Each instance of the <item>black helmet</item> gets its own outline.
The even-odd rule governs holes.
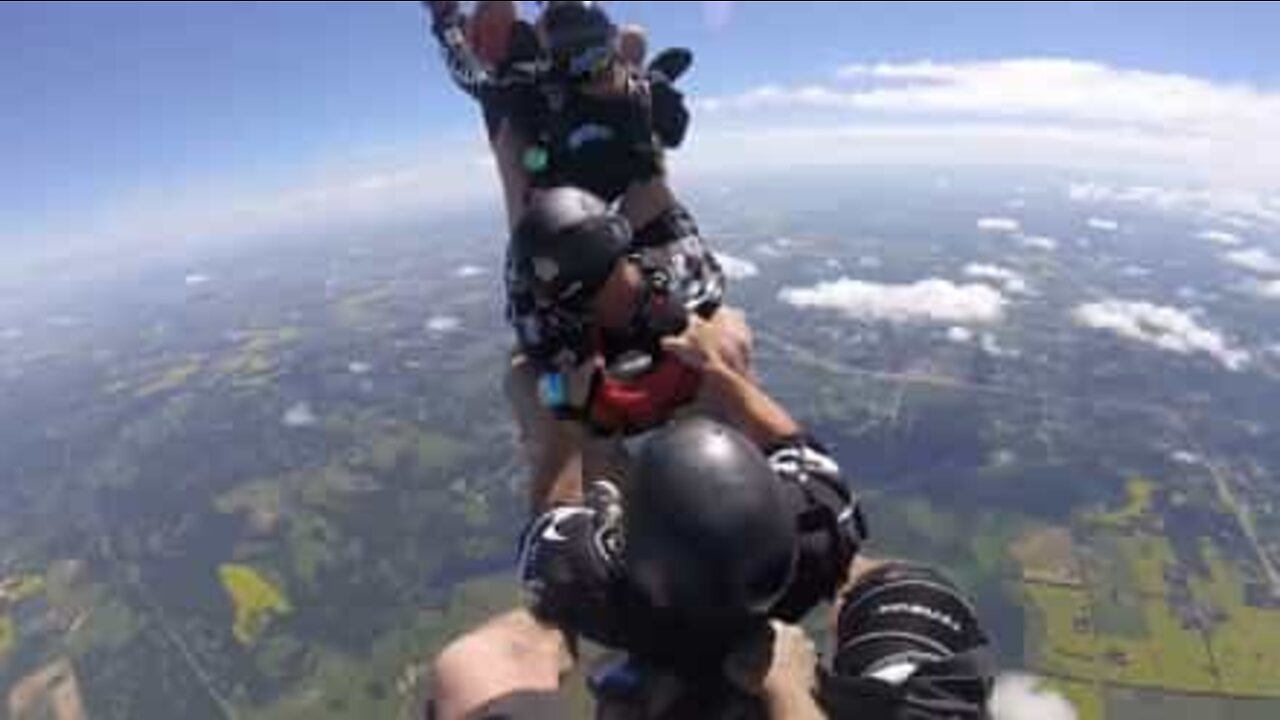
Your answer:
[[[598,2],[563,0],[554,0],[547,4],[541,20],[546,46],[556,73],[562,79],[573,82],[589,80],[610,64],[614,57],[617,28]]]
[[[722,626],[763,618],[784,593],[791,579],[799,542],[793,516],[786,511],[780,483],[762,453],[739,433],[710,420],[693,419],[678,422],[654,434],[639,453],[626,489],[624,541],[626,569],[636,589],[655,610],[680,616],[692,623]]]
[[[584,355],[590,302],[612,274],[618,262],[629,253],[632,239],[630,226],[623,217],[610,211],[603,201],[582,190],[565,187],[540,191],[533,196],[511,238],[507,261],[507,290],[508,312],[523,351],[536,361],[551,361],[564,351]]]

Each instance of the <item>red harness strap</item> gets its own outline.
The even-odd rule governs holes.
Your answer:
[[[608,433],[637,434],[653,429],[669,420],[677,410],[696,400],[701,384],[701,375],[680,362],[673,356],[665,354],[659,358],[655,367],[636,380],[622,380],[604,375],[595,390],[587,414],[589,422],[594,428]]]

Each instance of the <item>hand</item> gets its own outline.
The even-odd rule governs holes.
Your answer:
[[[755,697],[775,698],[797,696],[810,693],[816,688],[818,659],[814,643],[801,628],[774,621],[731,655],[726,662],[725,672],[730,681],[741,690]]]
[[[664,350],[673,354],[683,363],[693,369],[705,372],[727,370],[739,371],[742,364],[741,333],[739,326],[745,328],[741,314],[723,308],[707,321],[693,314],[689,319],[688,326],[682,335],[662,339],[662,346]]]
[[[460,12],[460,3],[456,0],[422,0],[421,3],[427,10],[432,18],[437,24],[447,22],[452,20],[458,16]]]

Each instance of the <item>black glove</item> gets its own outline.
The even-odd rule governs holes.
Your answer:
[[[651,76],[649,82],[652,124],[654,133],[666,149],[676,149],[682,144],[688,132],[691,116],[682,93],[668,80],[659,76]]]
[[[433,30],[438,31],[447,26],[460,24],[461,12],[459,0],[422,0],[422,4],[431,17]]]
[[[522,537],[519,565],[519,576],[530,610],[538,619],[601,644],[615,646],[621,643],[620,597],[626,591],[619,558],[621,512],[616,489],[606,483],[592,485],[589,505],[556,508],[535,519]]]
[[[659,54],[649,65],[646,73],[649,89],[649,98],[653,131],[665,148],[674,149],[680,146],[687,135],[690,122],[690,114],[683,95],[674,85],[688,71],[693,61],[692,51],[682,48],[671,48]]]
[[[786,594],[774,609],[773,616],[788,622],[797,622],[820,602],[833,599],[848,575],[849,568],[868,534],[857,497],[843,481],[839,466],[818,443],[805,439],[797,439],[784,444],[769,455],[770,463],[782,483],[790,507],[796,515],[800,539],[800,547],[795,574]]]

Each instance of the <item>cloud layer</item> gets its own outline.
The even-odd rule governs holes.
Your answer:
[[[897,285],[873,283],[846,278],[805,288],[786,288],[779,293],[780,301],[798,308],[831,310],[851,319],[900,323],[941,323],[950,325],[979,324],[993,324],[1003,321],[1007,299],[997,290],[985,284],[958,285],[943,279],[929,279],[910,284]]]
[[[1236,371],[1243,369],[1250,359],[1248,351],[1233,347],[1223,335],[1217,331],[1203,326],[1187,312],[1175,308],[1155,305],[1150,303],[1118,300],[1108,300],[1103,302],[1086,304],[1077,307],[1072,314],[1075,321],[1082,326],[1106,332],[1165,351],[1181,355],[1205,354],[1229,370]]]
[[[755,116],[827,120],[814,126],[829,128],[832,116],[873,124],[890,119],[921,134],[945,128],[969,143],[973,161],[983,152],[989,163],[1029,162],[1028,150],[1038,163],[1072,167],[1103,166],[1116,170],[1140,168],[1230,185],[1280,187],[1280,144],[1271,128],[1280,127],[1280,93],[1175,74],[1142,71],[1068,58],[1017,58],[1000,60],[944,63],[925,61],[849,65],[834,79],[794,85],[764,84],[732,95],[702,99],[698,108],[710,119]],[[812,146],[813,151],[841,154],[841,146],[823,138]],[[939,146],[930,146],[936,157],[954,159],[962,143],[949,143],[955,152],[936,155]]]

